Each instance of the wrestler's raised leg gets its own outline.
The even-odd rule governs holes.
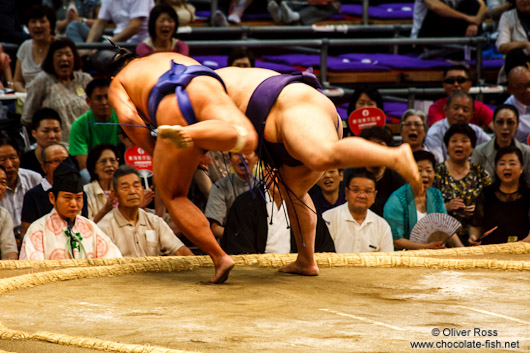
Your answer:
[[[203,153],[201,149],[194,147],[186,149],[179,149],[165,139],[157,139],[153,160],[153,175],[158,189],[164,203],[172,219],[183,233],[196,245],[212,258],[215,268],[215,273],[209,282],[216,283],[223,283],[228,277],[229,272],[234,267],[234,262],[220,247],[210,229],[209,223],[204,215],[187,197],[191,180]]]
[[[312,171],[303,166],[295,167],[290,167],[285,165],[280,168],[280,179],[284,185],[280,185],[282,196],[286,203],[290,224],[296,240],[298,252],[296,261],[281,268],[279,271],[304,275],[318,275],[319,271],[318,267],[314,259],[314,251],[316,232],[317,217],[315,212],[315,208],[311,199],[307,192],[319,179],[322,173]]]
[[[277,121],[275,127],[280,133],[284,146],[293,157],[303,162],[305,166],[314,171],[323,171],[337,168],[383,166],[396,170],[410,183],[415,192],[421,192],[422,186],[417,167],[408,144],[395,148],[383,146],[358,137],[350,137],[339,140],[336,128],[336,113],[323,110],[319,111],[319,106],[306,107],[300,104],[300,109],[289,110],[285,112],[283,118]]]

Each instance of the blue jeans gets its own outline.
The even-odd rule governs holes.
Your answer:
[[[74,43],[83,43],[85,42],[89,32],[90,28],[85,24],[79,21],[74,21],[69,24],[68,25],[66,29],[66,34],[67,38],[71,39]]]

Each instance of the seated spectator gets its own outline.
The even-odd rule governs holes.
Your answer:
[[[123,42],[140,43],[148,37],[148,21],[149,13],[154,4],[153,0],[101,0],[101,7],[98,13],[98,17],[95,23],[90,29],[86,42],[89,43],[99,41],[109,23],[114,23],[115,27],[113,31],[113,35],[110,39],[114,42]]]
[[[221,0],[219,3],[218,10],[213,14],[212,19],[213,25],[217,27],[225,27],[229,26],[228,21],[235,24],[240,24],[242,16],[245,11],[253,2],[253,0]],[[226,14],[229,14],[227,20]]]
[[[324,172],[315,186],[309,192],[317,213],[321,214],[330,209],[341,205],[346,202],[344,190],[340,187],[343,180],[344,173],[342,169],[333,169]]]
[[[428,113],[428,125],[432,126],[435,122],[443,120],[446,116],[445,112],[445,108],[449,95],[456,91],[460,91],[469,92],[472,86],[472,82],[470,73],[468,69],[460,64],[446,68],[444,71],[444,79],[442,84],[447,96],[436,101],[430,106]],[[492,110],[486,105],[480,101],[474,100],[473,116],[469,122],[481,127],[487,127],[491,130],[493,130],[493,126],[492,122],[493,114]]]
[[[21,15],[19,17],[19,7],[18,1],[12,0],[4,0],[0,3],[2,7],[0,13],[0,42],[12,43],[21,45],[20,44],[31,37],[23,30]]]
[[[22,238],[25,234],[31,223],[45,215],[53,209],[53,205],[50,203],[49,194],[53,184],[53,173],[56,167],[69,157],[65,146],[58,144],[52,144],[43,148],[41,157],[42,161],[42,168],[45,172],[45,176],[39,184],[27,191],[24,195],[21,216],[21,228],[20,233]],[[84,199],[83,207],[81,213],[82,216],[87,217],[88,215],[86,195],[83,195]]]
[[[70,39],[75,43],[80,43],[85,42],[86,39],[91,26],[95,23],[95,19],[101,3],[99,0],[93,0],[89,1],[81,0],[44,0],[44,3],[56,10],[57,17],[56,28],[57,32],[62,36],[65,36]]]
[[[118,124],[118,119],[108,100],[109,81],[103,78],[96,78],[88,83],[86,90],[86,102],[91,109],[74,121],[71,128],[69,144],[69,153],[77,159],[82,177],[86,168],[87,158],[89,151],[99,144],[108,143],[118,146],[120,142],[119,134],[120,128]],[[94,123],[105,123],[109,122],[115,125],[99,124]]]
[[[175,235],[162,218],[147,212],[140,208],[143,202],[144,189],[138,171],[133,167],[126,165],[122,165],[114,172],[112,197],[118,200],[118,207],[110,212],[97,224],[103,231],[118,247],[124,257],[160,256],[164,255],[177,256],[188,256],[194,254]]]
[[[60,39],[53,42],[42,64],[43,71],[27,86],[28,93],[21,121],[26,126],[30,125],[31,119],[37,110],[45,107],[53,109],[58,113],[62,120],[62,141],[68,143],[69,136],[72,123],[82,114],[86,113],[90,109],[86,102],[85,88],[92,78],[89,74],[78,71],[81,67],[81,61],[74,43],[68,39]]]
[[[426,37],[451,37],[476,36],[479,32],[479,27],[488,14],[488,9],[483,0],[465,0],[459,1],[437,0],[415,0],[414,5],[413,27],[411,33],[411,38]],[[443,31],[439,30],[443,28]]]
[[[346,181],[345,191],[347,203],[324,212],[322,217],[326,222],[337,253],[344,253],[367,252],[381,251],[385,252],[394,250],[391,229],[387,222],[381,217],[369,210],[375,201],[375,197],[377,193],[375,176],[370,172],[362,168],[357,168],[352,171]]]
[[[370,107],[378,108],[383,110],[383,99],[380,93],[376,88],[370,87],[365,86],[355,90],[353,94],[352,98],[347,109],[348,116],[354,111],[361,108]]]
[[[423,111],[411,109],[406,110],[401,118],[399,127],[402,140],[403,143],[408,143],[413,151],[424,150],[425,148],[424,143],[426,135],[427,129],[428,129],[425,114]]]
[[[443,142],[444,136],[450,126],[458,122],[465,122],[472,128],[476,135],[477,139],[477,144],[482,144],[487,142],[491,139],[479,126],[472,124],[468,124],[473,114],[473,99],[468,93],[461,91],[454,91],[449,97],[445,110],[446,118],[436,123],[431,127],[429,128],[425,142],[426,148],[435,155],[436,160],[440,163],[448,159],[446,146]]]
[[[521,150],[514,146],[506,146],[499,149],[495,158],[496,170],[496,178],[494,184],[484,188],[477,201],[475,210],[469,230],[469,245],[495,244],[518,241],[530,242],[530,195],[526,184],[523,170]]]
[[[119,165],[119,151],[117,147],[111,144],[100,144],[93,148],[89,153],[87,159],[87,168],[91,177],[91,183],[84,186],[84,190],[87,195],[88,205],[88,218],[97,223],[117,205],[114,199],[110,195],[112,187],[112,177]]]
[[[36,148],[28,151],[23,154],[21,158],[21,168],[28,169],[34,171],[40,174],[44,177],[46,174],[42,166],[43,162],[41,159],[43,148],[50,145],[59,143],[62,139],[62,134],[61,130],[62,122],[60,116],[55,110],[48,108],[42,108],[35,113],[32,119],[31,128],[31,132],[36,141]]]
[[[398,173],[391,169],[380,166],[374,166],[365,168],[376,176],[376,190],[378,191],[376,195],[374,204],[370,208],[370,210],[382,217],[385,204],[392,193],[406,183],[405,181]],[[361,137],[378,144],[385,146],[393,146],[393,139],[390,133],[386,130],[378,126],[375,126],[362,130]],[[349,171],[352,169],[345,169],[345,176],[347,180],[349,177]]]
[[[0,202],[0,206],[4,208],[10,213],[15,229],[15,236],[19,235],[21,220],[21,213],[24,194],[29,190],[40,183],[42,179],[41,175],[35,172],[20,167],[20,152],[19,147],[15,141],[9,137],[0,137],[0,165],[3,166],[7,174],[7,187],[5,196]]]
[[[365,86],[355,90],[352,97],[347,109],[348,118],[352,112],[358,109],[369,107],[377,108],[383,110],[383,99],[381,95],[377,89],[372,87]],[[345,136],[350,136],[354,135],[349,127],[344,130]]]
[[[166,3],[172,6],[174,10],[177,14],[179,19],[178,24],[181,26],[187,25],[195,21],[195,8],[191,3],[190,5],[188,0],[159,0],[158,3]]]
[[[4,208],[0,206],[0,220],[1,224],[0,231],[0,259],[5,260],[18,260],[18,249],[16,240],[13,231],[13,222],[10,213]],[[0,164],[0,201],[2,200],[5,194],[7,186],[7,173],[5,168]]]
[[[514,137],[519,125],[519,115],[518,110],[512,105],[504,104],[496,108],[494,115],[494,130],[495,136],[487,143],[477,146],[473,152],[471,158],[471,163],[476,163],[482,166],[492,179],[496,174],[495,156],[500,148],[510,146],[516,146],[522,153],[522,162],[526,184],[530,186],[530,146],[521,143]]]
[[[252,51],[244,47],[238,47],[233,49],[232,49],[228,57],[227,62],[227,66],[234,66],[238,67],[247,68],[255,67],[255,59],[254,55]]]
[[[417,163],[419,172],[423,182],[423,194],[418,196],[414,195],[409,183],[404,185],[393,193],[388,200],[384,208],[384,219],[387,221],[391,228],[395,249],[422,249],[426,248],[435,249],[440,249],[445,247],[444,241],[436,241],[425,244],[418,243],[410,240],[410,233],[417,222],[426,215],[432,213],[443,213],[447,214],[441,192],[437,189],[432,187],[435,176],[435,159],[432,153],[425,151],[417,151],[412,153]],[[447,240],[448,244],[454,247],[462,247],[463,245],[457,235],[454,235]]]
[[[312,1],[313,4],[290,0],[283,0],[278,6],[278,2],[274,0],[269,0],[267,8],[275,23],[290,24],[299,23],[303,25],[311,25],[316,22],[324,20],[335,14],[339,13],[341,6],[341,2],[336,0]]]
[[[8,54],[4,52],[2,45],[0,43],[0,88],[5,88],[14,89],[14,81],[12,72],[10,64],[11,63],[11,59]]]
[[[504,12],[500,18],[498,29],[498,36],[495,44],[499,53],[506,55],[504,67],[499,76],[499,82],[504,83],[506,77],[512,69],[517,66],[526,66],[530,59],[529,55],[530,45],[528,34],[528,19],[530,16],[530,4],[525,0],[514,0],[514,8],[508,11]]]
[[[490,16],[497,25],[498,28],[498,26],[497,22],[498,22],[501,16],[504,12],[508,11],[514,7],[515,5],[515,0],[487,0],[487,5],[490,12]]]
[[[55,38],[54,31],[54,26],[56,17],[54,10],[47,6],[37,5],[28,11],[26,23],[31,39],[26,40],[19,48],[17,52],[17,59],[14,77],[14,89],[18,92],[26,92],[27,86],[38,74],[42,72],[41,64],[47,56],[50,46]]]
[[[468,162],[470,157],[476,144],[476,135],[467,123],[459,122],[452,125],[444,136],[444,142],[447,148],[449,158],[444,162],[438,165],[435,170],[435,178],[433,186],[441,192],[445,203],[445,208],[448,214],[456,219],[462,224],[462,228],[458,232],[459,237],[461,238],[464,245],[467,245],[467,239],[469,223],[473,215],[477,198],[484,187],[491,184],[491,180],[489,176],[480,165]]]
[[[210,228],[217,239],[222,238],[227,215],[236,197],[255,186],[255,180],[252,171],[256,164],[258,158],[256,154],[244,155],[234,153],[230,153],[230,162],[234,172],[216,182],[211,189],[205,210],[205,215],[210,222]],[[244,160],[240,159],[243,155]]]
[[[292,231],[289,226],[285,202],[281,197],[275,184],[271,182],[269,186],[259,185],[249,191],[243,193],[236,198],[227,216],[226,226],[221,243],[222,248],[229,254],[289,253],[297,252],[296,242]],[[328,230],[320,215],[318,215],[314,248],[315,252],[335,252],[334,246]]]
[[[152,9],[149,16],[148,25],[149,37],[146,39],[136,47],[136,54],[141,57],[146,56],[155,52],[174,52],[189,56],[189,47],[185,42],[176,38],[176,34],[179,26],[179,19],[173,7],[167,4],[159,4]]]
[[[122,257],[119,249],[101,230],[95,223],[80,215],[83,204],[83,186],[81,178],[71,160],[67,159],[60,164],[54,171],[52,190],[49,194],[50,201],[54,207],[52,211],[31,224],[24,238],[20,254],[20,260],[48,260],[92,258],[111,258]]]
[[[508,76],[508,85],[507,90],[510,94],[510,97],[503,103],[515,106],[519,113],[519,123],[515,135],[515,139],[524,144],[528,144],[528,137],[530,133],[530,71],[528,68],[521,66],[517,66],[511,70]]]

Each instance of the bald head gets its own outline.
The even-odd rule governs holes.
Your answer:
[[[530,70],[527,68],[522,66],[518,66],[510,70],[508,77],[508,92],[514,96],[517,100],[525,105],[530,105]]]

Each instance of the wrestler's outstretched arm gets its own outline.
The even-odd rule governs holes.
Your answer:
[[[145,123],[139,115],[137,110],[125,88],[118,79],[114,79],[111,83],[109,91],[109,101],[116,113],[120,123],[125,124],[141,125],[145,126]],[[155,140],[151,135],[150,130],[146,128],[132,126],[122,125],[123,129],[132,141],[146,151],[149,155],[153,156],[155,144]]]

